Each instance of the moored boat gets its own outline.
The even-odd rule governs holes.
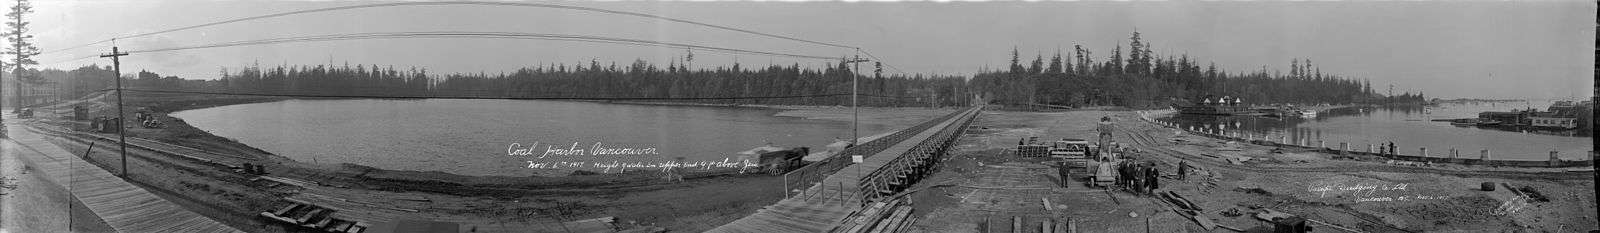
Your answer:
[[[1188,106],[1175,105],[1172,107],[1182,114],[1207,115],[1244,115],[1256,113],[1242,102],[1242,98],[1233,98],[1226,96],[1219,98],[1213,98],[1209,96]]]

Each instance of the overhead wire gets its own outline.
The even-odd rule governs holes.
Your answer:
[[[737,54],[759,55],[828,60],[837,59],[831,57],[751,50],[687,44],[635,39],[580,35],[533,33],[503,32],[436,31],[424,31],[422,32],[391,32],[334,34],[264,39],[228,42],[209,44],[125,51],[129,53],[140,53],[174,51],[198,49],[273,44],[322,41],[380,39],[437,38],[481,38],[526,39],[588,42],[689,49],[696,49],[708,51]]]
[[[416,6],[480,5],[531,7],[576,10],[612,14],[634,16],[683,23],[782,39],[841,48],[856,48],[856,47],[832,43],[809,40],[743,29],[675,18],[643,13],[587,7],[539,3],[505,2],[471,1],[451,1],[449,2],[414,2],[382,3],[309,9],[233,19],[156,31],[116,37],[108,39],[45,52],[46,54],[80,48],[121,39],[127,39],[207,27],[225,24],[302,14],[335,11],[369,8]]]
[[[539,3],[505,2],[475,1],[451,1],[447,2],[414,2],[382,3],[322,8],[301,10],[254,16],[193,25],[111,38],[61,49],[47,51],[40,54],[52,54],[58,52],[81,48],[96,44],[111,42],[120,39],[128,39],[187,30],[240,22],[312,13],[338,11],[371,8],[420,6],[482,5],[501,6],[532,7],[573,10],[640,17],[696,25],[762,36],[825,46],[861,50],[861,47],[805,39],[707,23],[657,15],[636,12],[566,5]],[[907,73],[888,63],[866,51],[862,49],[863,53],[893,70],[902,73]],[[93,57],[85,57],[52,63],[56,63],[80,60]]]

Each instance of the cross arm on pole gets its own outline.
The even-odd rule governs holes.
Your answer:
[[[113,46],[111,53],[99,56],[102,57],[110,57],[113,62],[114,78],[116,86],[117,106],[117,128],[121,158],[121,172],[123,177],[127,177],[128,173],[127,164],[126,135],[124,123],[126,122],[122,93],[123,92],[120,69],[120,61],[119,57],[128,55],[128,53],[119,51],[117,47]]]

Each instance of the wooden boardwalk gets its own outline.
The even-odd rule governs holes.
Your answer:
[[[159,197],[104,170],[45,140],[43,136],[25,129],[21,126],[7,125],[11,140],[3,140],[3,153],[12,153],[19,158],[26,160],[38,170],[45,172],[53,183],[71,186],[70,192],[92,211],[118,232],[242,232],[188,210]]]
[[[852,213],[860,210],[865,200],[865,195],[859,185],[865,176],[889,165],[901,156],[907,154],[924,142],[935,138],[938,133],[953,124],[961,124],[971,117],[962,117],[978,113],[979,109],[973,108],[959,116],[948,119],[878,153],[867,157],[860,163],[852,164],[825,178],[824,181],[809,188],[802,194],[781,200],[777,203],[766,207],[750,215],[706,232],[763,232],[767,233],[808,232],[828,232],[838,225]]]

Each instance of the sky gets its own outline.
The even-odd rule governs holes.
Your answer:
[[[1188,55],[1204,64],[1214,62],[1219,68],[1240,72],[1260,70],[1263,66],[1288,74],[1291,58],[1311,59],[1324,73],[1369,79],[1380,92],[1392,84],[1396,93],[1418,91],[1441,98],[1587,98],[1594,93],[1593,72],[1596,4],[1591,1],[1248,2],[995,2],[971,3],[897,2],[561,2],[531,2],[635,12],[861,48],[890,66],[885,73],[968,75],[981,70],[1007,68],[1012,48],[1020,49],[1025,60],[1082,45],[1102,61],[1136,29],[1157,55]],[[692,51],[696,68],[739,63],[746,68],[771,64],[819,67],[837,60],[727,54],[658,47],[549,40],[458,38],[452,39],[388,39],[292,43],[131,54],[122,58],[124,74],[144,70],[191,79],[216,79],[221,70],[252,66],[351,64],[425,68],[431,73],[498,73],[550,63],[586,64],[593,60],[622,65],[641,59],[661,65]],[[613,37],[828,57],[854,56],[856,50],[787,40],[643,17],[537,7],[452,5],[384,7],[312,13],[239,22],[115,41],[119,49],[137,51],[248,40],[349,33],[444,31],[542,33]],[[50,53],[38,57],[43,67],[70,69],[90,64],[109,65],[107,58],[78,59],[109,52],[111,42],[63,51],[57,50],[117,37],[246,17],[309,9],[383,3],[388,1],[344,1],[34,0],[35,12],[28,17],[39,48]]]

